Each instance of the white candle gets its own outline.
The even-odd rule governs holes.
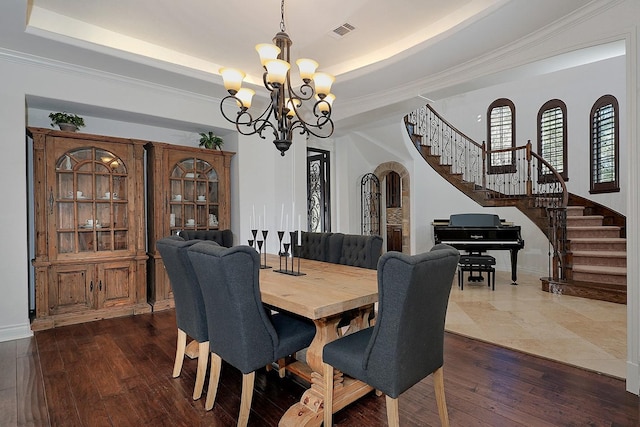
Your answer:
[[[286,214],[285,219],[285,227],[284,231],[288,230],[288,214]]]
[[[283,227],[284,213],[284,204],[283,202],[281,209],[281,220],[280,231],[284,231]]]
[[[252,229],[255,229],[255,205],[252,205],[252,223],[251,225]]]
[[[262,219],[259,215],[258,220],[259,220],[258,223],[258,229],[261,230],[262,228],[262,224],[261,226],[262,220]]]
[[[293,230],[295,227],[294,220],[295,222],[295,202],[292,202],[292,220],[291,229]]]
[[[264,205],[263,208],[263,217],[264,221],[263,226],[264,228],[262,229],[266,229],[267,228],[266,221],[267,217],[266,216],[266,205]]]
[[[301,246],[301,231],[302,233],[301,226],[301,217],[299,214],[298,221],[298,246]]]

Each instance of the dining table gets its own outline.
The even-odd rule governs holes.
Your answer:
[[[260,289],[263,303],[274,309],[292,313],[314,321],[316,333],[312,342],[306,351],[306,361],[296,361],[285,368],[310,381],[310,386],[303,394],[300,400],[286,411],[279,423],[280,426],[318,426],[323,422],[324,387],[322,353],[324,345],[339,338],[344,333],[350,333],[369,326],[369,321],[378,298],[377,271],[363,268],[301,258],[285,259],[277,255],[267,254],[265,266],[272,267],[260,269]],[[372,391],[372,387],[360,381],[345,376],[340,372],[334,369],[333,413]],[[345,319],[349,319],[349,325],[339,329],[338,325],[344,323]]]

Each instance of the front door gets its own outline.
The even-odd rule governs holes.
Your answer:
[[[307,149],[307,183],[308,205],[308,230],[311,232],[329,232],[331,228],[330,189],[330,160],[328,151],[311,148]]]

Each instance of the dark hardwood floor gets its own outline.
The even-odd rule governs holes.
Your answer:
[[[181,378],[171,379],[176,336],[174,311],[170,311],[92,322],[37,332],[35,338],[0,343],[0,426],[232,426],[236,425],[240,402],[241,374],[229,365],[224,365],[215,408],[209,412],[204,411],[205,394],[198,402],[191,399],[197,361],[186,359]],[[445,388],[451,426],[639,426],[639,397],[626,392],[623,381],[448,333],[445,339]],[[276,372],[261,370],[257,375],[249,426],[275,426],[288,407],[298,400],[305,388],[304,384],[289,376],[280,380]],[[400,419],[403,426],[438,426],[439,422],[431,378],[429,377],[400,396]],[[336,414],[333,423],[343,426],[386,426],[385,399],[372,393]]]

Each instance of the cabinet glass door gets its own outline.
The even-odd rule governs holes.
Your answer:
[[[84,147],[63,153],[56,163],[56,181],[55,198],[57,207],[56,212],[56,224],[58,253],[65,254],[122,250],[127,249],[128,220],[127,215],[127,169],[123,161],[111,152],[95,147]]]
[[[170,215],[168,219],[172,234],[182,229],[196,229],[209,230],[218,228],[218,208],[219,204],[218,189],[218,174],[214,167],[207,161],[197,158],[188,158],[182,160],[173,166],[169,177],[170,199]]]

